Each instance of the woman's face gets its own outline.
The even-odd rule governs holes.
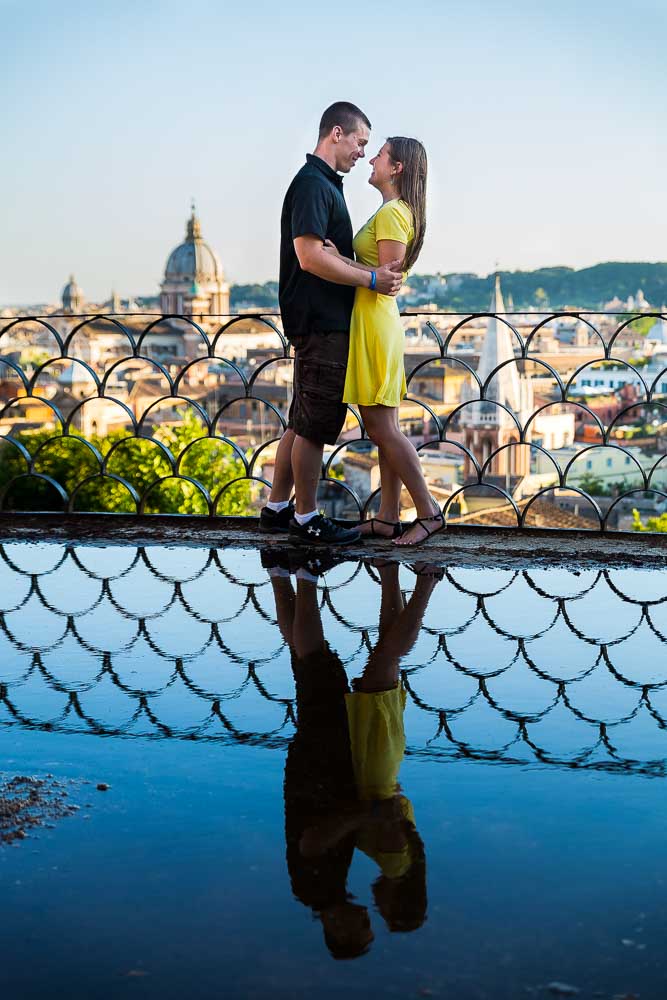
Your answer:
[[[369,183],[374,186],[379,188],[391,182],[391,178],[396,175],[397,167],[390,155],[389,144],[385,143],[380,150],[377,155],[370,159],[372,170],[369,179]]]

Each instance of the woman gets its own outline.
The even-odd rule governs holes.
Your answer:
[[[395,299],[364,287],[356,288],[351,325],[347,374],[343,400],[359,407],[367,435],[378,447],[381,482],[381,503],[377,516],[360,524],[361,534],[391,538],[400,546],[416,546],[444,528],[444,518],[428,491],[416,450],[401,431],[398,420],[398,407],[407,390],[404,367],[404,333]],[[414,138],[392,137],[385,142],[380,151],[370,162],[373,169],[368,182],[382,195],[382,205],[354,237],[355,265],[370,271],[397,260],[405,273],[413,266],[421,250],[425,229],[425,205],[427,158],[423,145]],[[417,519],[404,531],[399,519],[401,483],[406,486],[416,510]],[[327,245],[330,252],[337,252],[333,245]]]
[[[373,564],[378,571],[381,594],[378,640],[369,655],[361,676],[352,681],[353,691],[344,694],[349,734],[349,749],[357,795],[346,804],[339,800],[337,809],[313,817],[298,843],[301,857],[314,863],[314,871],[321,872],[345,851],[348,868],[351,860],[350,845],[361,851],[377,864],[380,873],[373,885],[374,900],[390,931],[412,931],[424,924],[427,908],[425,848],[416,827],[413,805],[401,790],[398,778],[405,751],[404,711],[408,694],[401,681],[400,664],[416,644],[428,603],[445,570],[428,563],[417,563],[410,567],[417,576],[413,592],[406,602],[400,583],[398,562],[380,559]],[[362,915],[341,902],[319,913],[333,957],[350,957],[369,947],[374,933]],[[330,757],[336,749],[329,736],[325,739]]]
[[[417,576],[414,591],[406,602],[400,584],[398,563],[391,561],[375,561],[382,591],[378,641],[369,656],[362,676],[352,681],[353,692],[345,695],[349,726],[351,751],[357,792],[361,807],[355,846],[378,864],[380,875],[373,885],[374,900],[390,931],[412,931],[424,924],[427,908],[425,851],[417,830],[412,802],[401,792],[398,777],[405,750],[404,713],[407,695],[400,676],[400,664],[416,643],[429,600],[445,570],[428,563],[417,563],[410,567]]]

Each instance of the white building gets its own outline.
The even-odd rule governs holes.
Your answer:
[[[667,355],[656,353],[648,364],[638,369],[639,374],[634,369],[620,364],[613,368],[588,366],[573,381],[568,394],[572,396],[583,395],[604,395],[629,385],[635,387],[642,396],[645,392],[644,384],[650,389],[658,377],[654,390],[658,395],[667,394]]]
[[[658,455],[649,456],[640,448],[633,446],[627,446],[622,450],[611,447],[597,446],[586,451],[579,445],[553,451],[552,456],[562,470],[579,454],[581,456],[573,465],[567,477],[567,485],[578,486],[584,478],[594,478],[602,481],[605,487],[625,480],[637,489],[642,485],[640,472],[636,462],[647,471],[658,461]],[[533,460],[535,473],[545,474],[553,471],[553,465],[545,455],[536,452]],[[654,488],[664,489],[667,484],[667,463],[663,463],[655,472],[651,482]]]

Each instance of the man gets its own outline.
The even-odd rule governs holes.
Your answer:
[[[354,822],[346,829],[347,818],[354,815],[356,793],[345,698],[349,689],[345,668],[337,653],[329,647],[323,632],[317,579],[337,561],[332,553],[295,554],[272,547],[262,552],[262,564],[267,568],[273,590],[278,627],[289,649],[296,690],[296,729],[286,756],[284,782],[286,861],[293,894],[321,923],[326,944],[334,958],[351,958],[363,954],[374,940],[367,908],[355,902],[346,885],[354,850]],[[336,841],[311,851],[308,842],[321,823],[331,822],[330,817],[335,817]],[[296,573],[296,590],[291,582],[290,571]]]
[[[279,290],[279,299],[285,333],[295,350],[294,389],[287,428],[278,447],[271,495],[260,516],[260,529],[272,533],[288,531],[290,540],[301,544],[340,545],[357,541],[361,534],[355,529],[342,528],[318,512],[316,502],[324,444],[335,444],[345,421],[346,407],[342,400],[346,371],[350,323],[355,286],[372,287],[380,294],[397,295],[402,281],[398,260],[369,273],[325,252],[325,240],[331,240],[344,257],[353,258],[351,219],[344,198],[342,177],[364,156],[371,126],[365,114],[352,103],[338,102],[330,106],[322,115],[317,146],[288,188],[282,209]],[[288,500],[294,487],[296,508]]]

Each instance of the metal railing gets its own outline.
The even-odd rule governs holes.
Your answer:
[[[12,544],[0,545],[0,725],[35,730],[131,738],[195,740],[245,744],[285,750],[295,730],[296,704],[289,649],[280,631],[272,584],[257,554],[235,549],[107,547],[102,554],[96,547]],[[401,662],[401,678],[408,695],[405,723],[408,753],[442,760],[464,758],[523,766],[533,764],[664,776],[667,770],[667,584],[662,573],[636,569],[473,569],[450,565],[429,596],[417,642]],[[368,562],[353,560],[338,565],[318,580],[319,607],[324,634],[350,675],[361,673],[378,638],[382,589],[378,571]],[[400,580],[405,593],[414,586],[415,577],[402,566]]]
[[[256,514],[267,498],[276,444],[286,425],[293,355],[274,314],[240,315],[213,323],[211,318],[119,314],[78,316],[14,317],[0,324],[0,510],[118,511],[143,513]],[[658,313],[625,315],[566,312],[544,314],[405,314],[408,394],[400,409],[401,424],[417,446],[430,485],[449,523],[612,529],[631,527],[635,506],[644,518],[659,517],[667,507],[667,360],[651,330],[667,331],[666,317]],[[330,515],[355,518],[378,508],[378,462],[357,410],[349,407],[348,422],[336,446],[325,454],[321,500]]]

